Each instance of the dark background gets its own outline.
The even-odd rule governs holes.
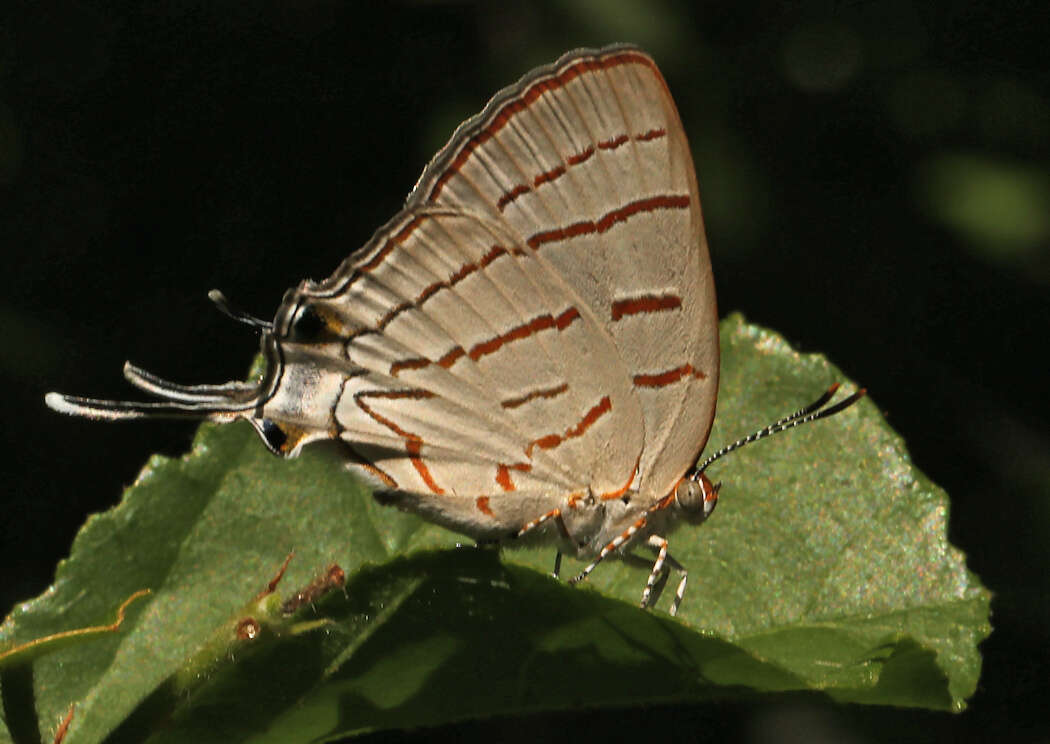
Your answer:
[[[55,415],[42,406],[48,389],[118,398],[132,394],[119,375],[125,358],[176,381],[215,382],[242,377],[255,350],[255,336],[214,312],[204,294],[215,286],[256,315],[271,316],[284,290],[306,276],[320,280],[396,211],[430,155],[499,88],[573,47],[632,40],[652,52],[663,69],[689,131],[702,189],[721,311],[741,310],[806,350],[822,351],[864,386],[905,438],[917,465],[952,494],[951,537],[996,597],[981,686],[964,715],[825,705],[811,695],[752,705],[695,705],[499,720],[448,727],[436,733],[468,740],[600,740],[631,732],[654,741],[705,738],[754,741],[1047,741],[1050,656],[1050,457],[1045,349],[1050,315],[1050,103],[1046,2],[603,2],[367,4],[320,1],[158,1],[133,3],[12,3],[0,15],[0,237],[5,267],[0,305],[0,381],[4,395],[0,613],[45,590],[85,516],[112,506],[151,453],[181,454],[193,427],[168,422],[110,427]]]

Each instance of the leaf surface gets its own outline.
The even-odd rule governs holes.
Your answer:
[[[7,732],[39,731],[45,741],[74,701],[78,705],[66,742],[128,741],[307,741],[380,728],[426,725],[505,713],[763,695],[792,690],[821,691],[835,700],[959,710],[975,689],[981,665],[977,645],[989,632],[989,596],[947,538],[948,496],[913,467],[903,444],[868,398],[837,416],[744,448],[713,465],[708,474],[723,483],[718,510],[701,528],[684,524],[669,535],[672,556],[689,569],[689,590],[677,619],[665,614],[676,576],[652,612],[636,608],[650,562],[606,561],[583,586],[572,588],[549,577],[553,552],[453,547],[472,541],[376,503],[323,445],[290,462],[269,456],[247,424],[203,425],[189,454],[178,460],[153,457],[117,507],[88,519],[47,593],[18,607],[0,628],[0,650],[69,629],[96,625],[134,592],[147,588],[153,593],[133,608],[120,632],[70,645],[0,673]],[[731,316],[721,326],[723,358],[720,399],[711,444],[718,447],[799,408],[837,380],[853,387],[823,356],[798,354],[780,336]],[[289,597],[335,561],[349,577],[345,593],[333,591],[287,618],[258,599],[290,551],[296,552],[274,596]],[[250,616],[262,630],[252,641],[236,637],[236,625]],[[569,576],[582,565],[566,560],[561,575]]]

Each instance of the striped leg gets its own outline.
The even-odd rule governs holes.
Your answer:
[[[564,538],[568,541],[572,542],[572,538],[565,524],[561,514],[561,509],[556,508],[527,523],[513,536],[519,538],[540,526],[550,519],[556,520],[559,530]],[[562,556],[560,549],[556,554],[555,563],[552,576],[559,579]]]
[[[603,548],[593,562],[583,569],[581,573],[569,580],[569,584],[575,584],[587,578],[587,577],[604,558],[618,549],[629,540],[641,529],[647,524],[647,517],[643,515],[620,535],[614,539]]]
[[[520,538],[535,529],[539,527],[549,520],[554,519],[562,536],[567,540],[572,541],[571,535],[570,535],[562,517],[562,509],[556,508],[527,523],[514,534],[514,538]]]
[[[687,570],[668,553],[668,541],[663,537],[656,535],[651,535],[648,540],[647,544],[657,550],[657,556],[642,594],[640,606],[645,609],[649,604],[653,589],[663,570],[665,563],[681,573],[681,579],[677,588],[670,612],[672,616],[676,615],[685,591],[687,580]]]

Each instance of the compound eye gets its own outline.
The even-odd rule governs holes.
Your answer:
[[[700,512],[705,510],[704,490],[701,484],[688,478],[683,478],[678,484],[675,497],[678,505],[681,509],[687,512]]]

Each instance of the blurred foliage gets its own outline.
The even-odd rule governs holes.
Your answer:
[[[934,217],[962,236],[966,244],[976,249],[985,260],[1023,269],[1041,259],[1045,262],[1050,248],[1050,170],[1031,166],[1012,165],[986,158],[957,154],[936,156],[921,167],[917,175],[919,194]],[[1050,280],[1049,274],[1039,279]]]

